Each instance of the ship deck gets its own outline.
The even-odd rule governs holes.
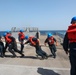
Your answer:
[[[0,71],[0,75],[70,75],[70,66],[69,59],[68,55],[66,55],[63,49],[63,48],[60,44],[59,42],[59,45],[57,47],[57,53],[56,51],[57,57],[54,59],[51,55],[51,53],[47,45],[46,47],[44,46],[42,46],[42,49],[49,55],[48,59],[41,60],[39,56],[38,58],[36,55],[35,48],[32,47],[28,45],[25,45],[24,52],[25,56],[22,58],[19,57],[21,56],[17,53],[16,52],[17,56],[16,58],[11,58],[12,54],[7,51],[6,53],[6,57],[2,58],[0,58],[0,68],[1,66]],[[40,36],[40,40],[42,45],[43,45],[44,41],[46,37],[47,36]],[[54,37],[59,41],[59,37],[57,36]],[[20,49],[20,47],[18,44],[18,49]]]

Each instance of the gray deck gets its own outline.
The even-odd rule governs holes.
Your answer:
[[[21,56],[17,53],[16,53],[18,57],[14,58],[8,57],[12,54],[8,52],[6,52],[7,57],[1,58],[0,59],[0,75],[71,75],[69,74],[70,72],[70,65],[68,56],[67,56],[63,50],[62,46],[58,45],[60,46],[57,46],[57,57],[55,59],[50,56],[50,55],[51,53],[48,47],[42,46],[42,48],[46,53],[47,51],[47,53],[49,56],[49,58],[47,59],[41,60],[39,59],[40,57],[37,58],[36,56],[35,49],[32,47],[28,45],[26,46],[25,44],[24,53],[26,55],[22,58],[19,57]],[[43,44],[43,41],[40,42]],[[19,45],[18,48],[20,48]]]

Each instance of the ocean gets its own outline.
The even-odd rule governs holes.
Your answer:
[[[52,33],[53,35],[57,35],[56,34],[63,38],[66,32],[66,30],[39,30],[40,34],[43,35],[47,35],[48,33]],[[0,31],[0,36],[4,36],[2,35],[7,31]]]
[[[40,34],[43,35],[50,33],[52,33],[54,35],[58,33],[63,34],[64,35],[66,31],[67,30],[40,30]]]
[[[43,35],[48,35],[46,34],[50,33],[54,35],[58,35],[62,38],[64,38],[64,36],[66,32],[66,30],[40,30],[40,34]]]
[[[0,31],[0,36],[4,36],[2,35],[7,31]]]

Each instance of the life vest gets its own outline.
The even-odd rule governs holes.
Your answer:
[[[6,36],[11,36],[10,32],[9,34],[8,32]]]
[[[6,34],[5,39],[5,40],[8,44],[12,42],[12,38],[11,40]]]
[[[75,42],[76,42],[76,24],[72,24],[74,25],[70,25],[68,28],[67,32],[68,38],[70,43]]]
[[[54,40],[53,36],[49,38],[48,39],[48,43],[51,44],[49,45],[54,44]]]
[[[26,37],[25,36],[23,32],[19,32],[18,36],[19,34],[19,39],[22,40]]]
[[[39,42],[38,38],[36,41],[31,40],[35,37],[29,37],[29,42],[30,40],[31,45],[35,46],[37,42],[38,44]]]

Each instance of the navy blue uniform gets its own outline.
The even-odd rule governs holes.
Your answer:
[[[49,47],[49,48],[51,52],[55,59],[56,57],[56,50],[57,52],[56,47],[54,43],[52,44],[51,45],[49,41],[47,37],[44,43],[48,43]],[[56,39],[54,38],[53,37],[53,41],[56,42]]]
[[[32,38],[32,41],[37,43],[35,44],[37,45],[32,45],[30,40],[27,40],[25,43],[25,44],[30,43],[30,45],[35,47],[36,51],[37,54],[43,58],[47,58],[47,56],[46,52],[44,52],[41,48],[41,47],[37,41],[39,40],[36,38]]]
[[[70,43],[69,44],[68,34],[66,32],[63,43],[63,47],[66,53],[69,51],[69,56],[71,67],[71,75],[76,75],[76,42]],[[69,50],[68,51],[68,49],[69,49]]]
[[[4,44],[1,40],[0,43],[0,47],[1,57],[5,56],[4,55]]]

